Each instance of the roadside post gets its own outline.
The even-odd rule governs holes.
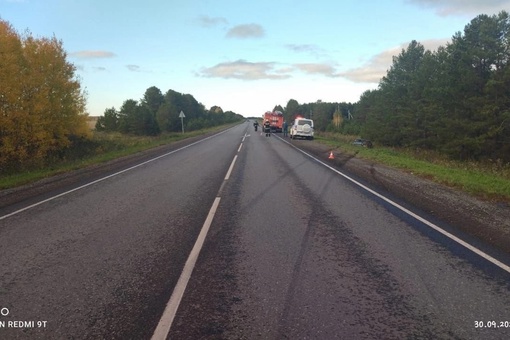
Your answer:
[[[184,133],[184,131],[183,118],[185,118],[185,115],[183,111],[181,110],[180,114],[179,115],[179,116],[181,119],[182,133]]]

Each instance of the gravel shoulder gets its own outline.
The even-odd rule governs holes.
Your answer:
[[[434,216],[447,223],[453,228],[492,246],[501,251],[510,253],[510,207],[505,202],[490,202],[482,200],[460,191],[427,179],[421,178],[403,170],[392,168],[350,155],[343,154],[337,150],[333,150],[335,160],[327,159],[332,148],[316,141],[298,140],[292,140],[291,143],[339,169],[352,175],[373,186],[378,190],[385,192],[398,199],[409,203],[421,210]]]

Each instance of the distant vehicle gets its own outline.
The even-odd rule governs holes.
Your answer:
[[[372,148],[373,146],[372,142],[369,140],[358,138],[359,139],[355,139],[352,143],[352,145],[361,146],[365,147]]]
[[[294,139],[298,137],[313,140],[314,136],[314,124],[312,119],[307,119],[300,116],[297,116],[292,124],[290,128],[290,139]]]
[[[284,117],[283,118],[283,113],[279,111],[267,111],[263,116],[263,121],[269,120],[270,123],[271,131],[276,132],[281,132],[283,127]]]

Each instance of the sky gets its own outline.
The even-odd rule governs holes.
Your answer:
[[[472,19],[481,14],[495,15],[502,10],[510,10],[510,0],[252,0],[0,0],[0,19],[9,22],[20,34],[28,31],[35,37],[55,37],[62,41],[70,62],[76,66],[78,76],[87,96],[87,112],[93,116],[102,115],[107,108],[119,108],[126,99],[140,100],[149,87],[156,86],[164,93],[169,90],[191,95],[206,107],[219,106],[225,111],[232,111],[246,117],[259,116],[280,104],[283,108],[291,98],[302,104],[321,100],[325,102],[357,102],[363,92],[376,88],[392,64],[392,56],[396,56],[414,39],[431,51],[446,44],[456,32],[461,32]]]

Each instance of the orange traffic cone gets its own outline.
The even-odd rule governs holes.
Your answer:
[[[329,155],[328,159],[334,159],[334,156],[332,150]]]

